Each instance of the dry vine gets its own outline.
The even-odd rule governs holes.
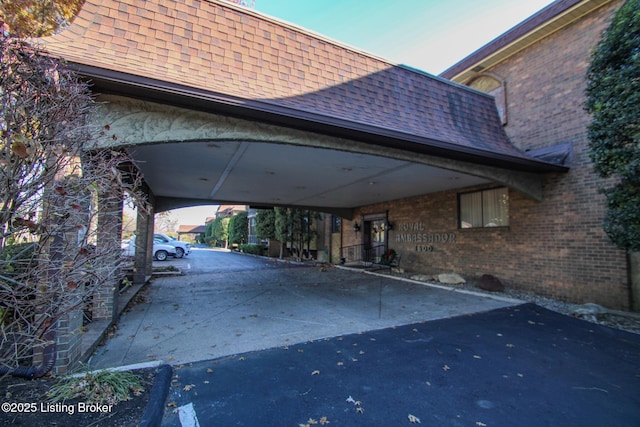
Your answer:
[[[113,291],[113,287],[119,280],[121,211],[123,191],[133,193],[140,200],[144,199],[135,193],[138,185],[136,174],[128,173],[129,158],[121,151],[96,149],[94,141],[108,132],[108,126],[97,128],[91,120],[95,105],[87,84],[62,64],[24,41],[0,34],[0,374],[34,362],[33,356],[56,341],[61,320],[68,313],[101,308],[91,305],[97,292]]]

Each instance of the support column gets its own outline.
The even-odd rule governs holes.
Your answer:
[[[61,375],[70,371],[81,357],[82,350],[81,345],[81,333],[83,321],[83,315],[81,309],[74,309],[70,310],[65,310],[61,317],[57,321],[56,330],[57,328],[56,347],[56,360],[53,372],[57,375]],[[80,300],[79,294],[76,303]]]
[[[631,296],[631,311],[640,312],[640,252],[629,252],[629,264],[628,269],[629,269]]]
[[[136,238],[136,243],[134,261],[134,265],[133,284],[144,284],[148,278],[152,273],[152,269],[154,220],[154,208],[153,210],[154,199],[153,195],[145,185],[145,191],[147,194],[149,207],[147,213],[139,209],[137,215]]]
[[[92,320],[106,320],[110,321],[116,318],[120,281],[122,280],[121,261],[119,256],[122,226],[123,208],[123,195],[121,190],[117,189],[115,193],[99,195],[98,202],[97,235],[97,251],[113,259],[113,263],[108,263],[102,273],[105,280],[93,294],[93,303]]]
[[[51,236],[43,241],[49,261],[46,265],[46,278],[49,287],[66,287],[62,298],[54,299],[57,305],[56,311],[48,314],[53,314],[53,323],[50,327],[55,328],[55,360],[53,364],[54,373],[61,374],[70,370],[80,357],[81,351],[81,329],[83,321],[82,303],[83,291],[64,267],[67,263],[71,263],[78,249],[78,229],[75,225],[81,224],[86,219],[86,215],[80,215],[74,219],[81,222],[64,222],[64,218],[51,215],[53,217],[50,226],[52,230]],[[48,200],[51,206],[64,206],[67,195],[57,195],[51,192]],[[46,350],[47,342],[43,346],[39,346],[34,355],[34,364],[40,363],[47,364],[43,354]],[[54,188],[62,181],[55,181],[50,188]]]

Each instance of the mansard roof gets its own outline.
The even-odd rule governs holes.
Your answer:
[[[83,74],[92,78],[98,91],[145,97],[199,109],[222,112],[364,141],[380,145],[522,170],[544,171],[565,169],[529,156],[511,144],[500,124],[493,97],[411,68],[397,65],[303,29],[247,9],[217,0],[188,0],[176,2],[125,0],[87,0],[74,22],[61,33],[40,40],[51,54],[62,57]]]

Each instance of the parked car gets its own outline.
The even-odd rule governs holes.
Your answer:
[[[175,247],[164,243],[159,239],[154,238],[153,249],[153,258],[159,261],[164,261],[170,256],[175,257],[177,256]],[[123,256],[132,257],[135,255],[135,246],[136,236],[133,236],[128,242],[124,241],[120,244],[123,251]]]
[[[175,247],[176,253],[176,258],[182,258],[188,255],[191,251],[191,246],[189,243],[178,240],[169,236],[165,234],[159,233],[154,233],[154,240],[157,239],[161,241],[162,243],[171,245]]]

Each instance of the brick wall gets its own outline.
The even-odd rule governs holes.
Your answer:
[[[611,306],[628,307],[626,255],[611,244],[602,229],[602,221],[605,211],[604,199],[597,190],[605,184],[594,172],[588,153],[587,128],[590,118],[583,108],[586,83],[585,77],[590,61],[590,55],[613,14],[623,2],[615,1],[558,32],[490,70],[506,80],[509,121],[505,129],[513,143],[523,149],[533,149],[570,141],[573,145],[573,161],[571,169],[567,174],[547,176],[544,186],[544,199],[542,203],[532,203],[524,209],[514,209],[512,213],[512,230],[533,243],[532,248],[547,252],[550,256],[537,256],[543,281],[538,285],[524,277],[517,279],[533,288],[540,287],[544,293],[555,294],[577,301],[596,300]]]
[[[515,191],[510,191],[510,227],[504,228],[462,230],[457,228],[457,191],[450,191],[366,207],[359,210],[356,221],[361,221],[362,215],[388,211],[389,220],[394,226],[389,237],[389,246],[402,254],[402,267],[426,274],[455,271],[471,279],[486,273],[495,275],[509,286],[523,289],[577,303],[594,302],[614,308],[629,308],[628,279],[626,254],[612,245],[601,228],[606,206],[597,189],[604,184],[594,173],[587,151],[586,127],[590,119],[583,109],[586,71],[590,60],[590,54],[611,16],[621,2],[614,2],[587,17],[555,33],[488,71],[506,80],[509,124],[504,128],[513,143],[523,149],[534,149],[572,141],[574,159],[569,173],[547,175],[544,184],[544,201],[536,202]],[[422,250],[421,244],[398,241],[398,234],[419,234],[432,240],[425,245],[433,248],[432,252]],[[454,242],[435,236],[452,233],[456,236]]]

